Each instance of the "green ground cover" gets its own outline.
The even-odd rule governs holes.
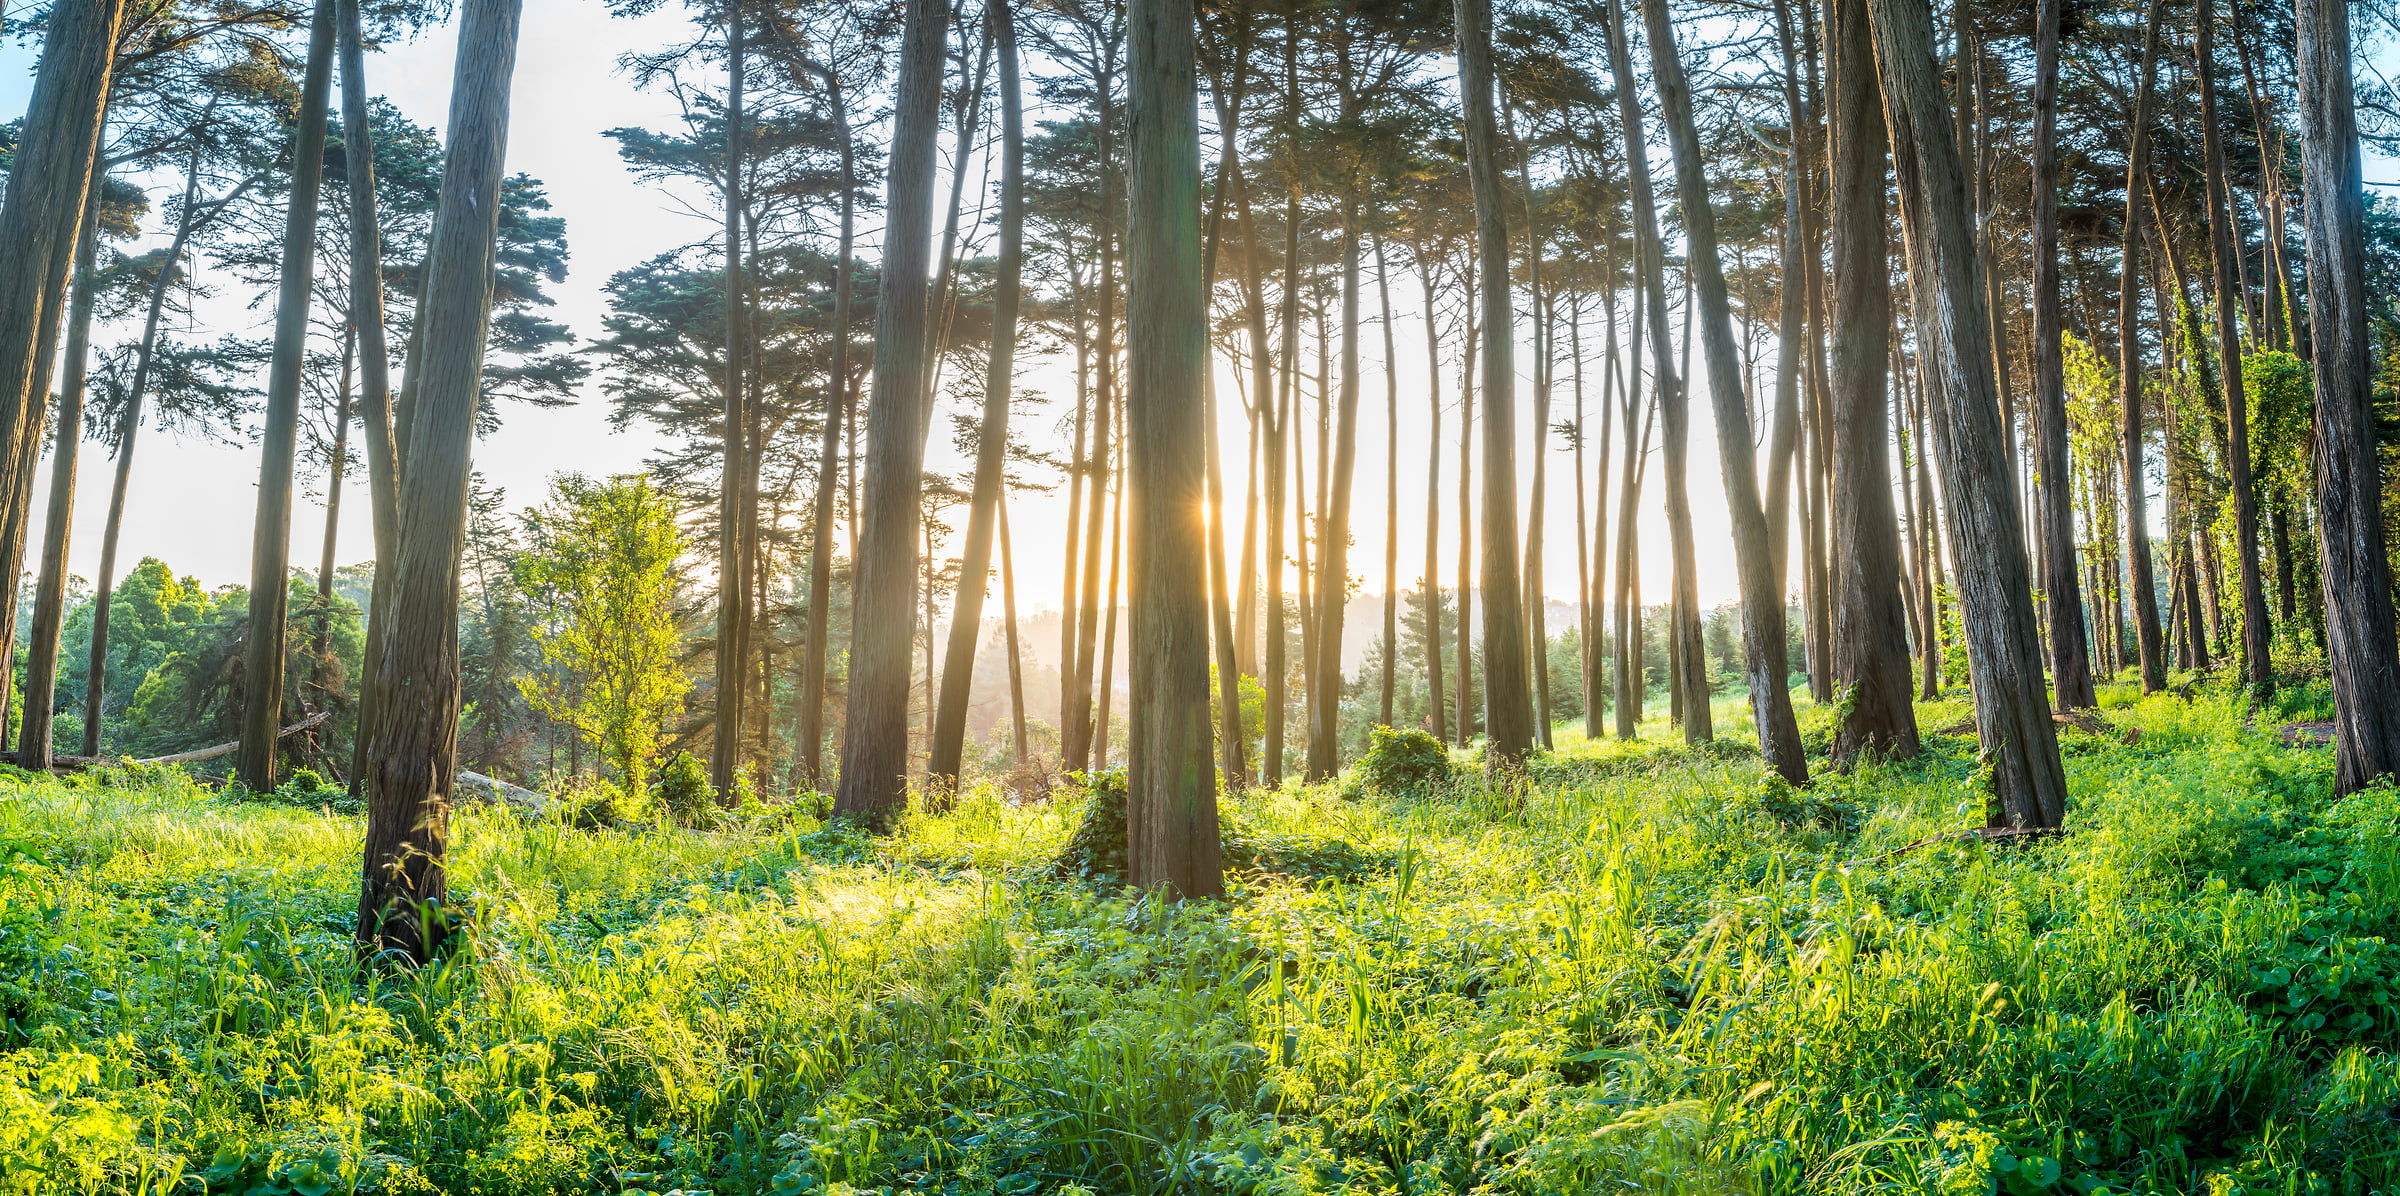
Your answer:
[[[883,842],[772,809],[717,830],[575,826],[466,809],[452,839],[472,925],[459,952],[421,975],[357,983],[349,951],[359,820],[310,798],[239,802],[171,774],[0,781],[0,1192],[920,1193],[2370,1192],[2400,1187],[2400,951],[2400,793],[2330,798],[2330,754],[2284,743],[2224,698],[2113,694],[2104,715],[2139,738],[2067,731],[2071,834],[2035,844],[1921,839],[1982,822],[1972,742],[1938,735],[1926,759],[1788,791],[1738,749],[1686,750],[1660,725],[1635,744],[1561,742],[1521,802],[1466,781],[1331,785],[1229,802],[1245,869],[1232,901],[1174,910],[1056,870],[1080,812],[1073,800],[1019,809],[981,792]],[[1928,729],[1965,717],[1955,702],[1919,712]],[[1730,702],[1720,724],[1729,745],[1748,733]]]

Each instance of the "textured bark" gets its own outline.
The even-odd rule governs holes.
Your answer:
[[[1332,778],[1340,768],[1339,719],[1342,678],[1341,650],[1349,576],[1348,553],[1358,433],[1359,357],[1358,334],[1362,253],[1354,206],[1343,215],[1341,364],[1332,433],[1330,469],[1319,474],[1326,501],[1321,508],[1319,546],[1313,592],[1317,597],[1309,703],[1308,780],[1319,781]],[[1320,457],[1326,447],[1321,430]]]
[[[1513,313],[1504,184],[1499,168],[1490,0],[1455,0],[1459,71],[1466,136],[1468,170],[1475,198],[1480,306],[1484,331],[1482,347],[1483,475],[1480,584],[1485,608],[1482,630],[1487,769],[1497,774],[1513,768],[1532,751],[1535,740],[1524,593],[1519,573],[1514,414]]]
[[[1830,671],[1835,685],[1846,688],[1848,709],[1832,741],[1831,762],[1846,771],[1864,755],[1909,759],[1920,748],[1911,692],[1907,608],[1901,590],[1901,556],[1888,445],[1890,304],[1885,187],[1887,144],[1870,24],[1864,0],[1829,0],[1828,91],[1832,280],[1828,460],[1831,484],[1827,502],[1831,577]]]
[[[1673,569],[1674,610],[1669,654],[1671,707],[1682,722],[1687,742],[1699,743],[1714,737],[1705,678],[1680,666],[1703,659],[1696,608],[1696,551],[1685,466],[1688,416],[1682,378],[1676,365],[1666,319],[1663,247],[1647,160],[1648,147],[1627,45],[1620,0],[1609,0],[1604,18],[1611,74],[1618,98],[1620,122],[1626,145],[1636,250],[1635,276],[1647,300],[1649,336],[1654,362],[1654,383],[1663,439],[1665,504]]]
[[[1428,680],[1430,732],[1443,743],[1451,740],[1444,681],[1441,564],[1439,554],[1442,441],[1441,356],[1432,261],[1421,254],[1419,258],[1428,364],[1428,441],[1424,559],[1424,570],[1420,583]]]
[[[2353,92],[2348,8],[2338,0],[2296,0],[2308,287],[2316,380],[2316,491],[2329,659],[2335,697],[2337,789],[2346,794],[2400,771],[2400,654],[2396,652],[2375,429],[2371,322],[2364,276],[2363,183]]]
[[[2154,693],[2165,687],[2166,665],[2147,518],[2148,507],[2139,315],[2142,274],[2143,227],[2147,222],[2146,190],[2152,101],[2164,0],[2150,0],[2130,125],[2117,330],[2121,455],[2125,500],[2124,535],[2143,692]]]
[[[1632,295],[1632,324],[1630,346],[1625,355],[1627,383],[1623,390],[1623,435],[1625,458],[1621,473],[1615,597],[1616,701],[1613,730],[1619,739],[1633,740],[1641,716],[1647,681],[1642,620],[1638,542],[1638,503],[1646,476],[1650,437],[1657,410],[1655,391],[1649,403],[1640,401],[1640,347],[1644,332],[1646,302],[1642,288],[1637,285]],[[1610,357],[1616,358],[1615,326],[1612,319]],[[1643,413],[1638,444],[1636,437],[1636,411]]]
[[[2057,124],[2058,62],[2062,0],[2038,0],[2033,98],[2034,117],[2030,212],[2032,247],[2033,390],[2030,399],[2034,437],[2034,491],[2039,520],[2040,580],[2046,602],[2048,655],[2057,706],[2065,710],[2096,705],[2079,571],[2076,564],[2072,480],[2069,468],[2062,351],[2063,310],[2060,292]]]
[[[1959,566],[1957,584],[1970,659],[1978,734],[1995,789],[1990,822],[2011,828],[2057,827],[2063,818],[2066,789],[2041,671],[2040,651],[2020,518],[2005,464],[1983,295],[1966,202],[1964,170],[1944,114],[1927,0],[1869,0],[1876,50],[1906,221],[1919,328],[1939,389],[1931,404],[1941,475]]]
[[[828,664],[828,627],[832,606],[832,556],[842,431],[849,394],[856,186],[855,141],[849,122],[842,83],[835,72],[817,65],[813,70],[825,87],[830,119],[839,131],[840,209],[833,306],[834,341],[824,391],[824,409],[812,507],[812,530],[808,569],[808,608],[803,636],[799,722],[796,734],[800,772],[807,783],[823,788],[821,761]]]
[[[1127,829],[1129,878],[1134,885],[1182,898],[1222,896],[1223,880],[1209,711],[1206,495],[1204,463],[1189,449],[1205,437],[1202,381],[1210,356],[1200,234],[1200,163],[1193,0],[1132,0],[1129,9],[1129,132],[1131,168],[1127,311],[1128,377],[1126,480],[1131,618]]]
[[[288,611],[289,547],[296,434],[309,325],[334,42],[334,0],[317,0],[312,19],[300,106],[291,151],[291,185],[281,251],[273,353],[267,385],[261,439],[262,450],[242,670],[241,748],[237,754],[236,777],[254,792],[271,792],[277,783],[280,729],[282,725],[284,645]]]
[[[42,53],[0,209],[0,499],[0,572],[11,578],[21,576],[29,518],[30,492],[47,416],[49,378],[61,313],[95,169],[101,127],[113,79],[113,52],[124,14],[121,0],[64,0],[52,8]],[[12,659],[17,603],[0,603],[0,662]],[[6,670],[0,670],[0,717],[5,713]]]
[[[41,772],[51,765],[58,655],[65,614],[65,588],[79,450],[83,434],[83,413],[95,284],[94,275],[98,235],[96,204],[101,176],[94,174],[91,200],[87,200],[68,312],[63,377],[53,439],[52,473],[27,656],[24,709],[18,735],[18,767]]]
[[[891,827],[905,807],[911,635],[919,551],[917,538],[924,444],[928,288],[935,149],[942,85],[948,7],[934,0],[908,0],[886,190],[884,252],[876,314],[873,384],[868,403],[862,523],[856,548],[849,693],[835,811],[880,830]]]
[[[2271,660],[2271,633],[2260,558],[2260,526],[2256,488],[2251,466],[2250,441],[2235,309],[2238,303],[2240,265],[2214,93],[2214,0],[2197,0],[2195,11],[2197,78],[2200,100],[2215,286],[2216,335],[2227,436],[2227,466],[2234,507],[2236,552],[2241,589],[2243,674],[2255,699],[2262,702],[2272,695],[2275,682]]]
[[[1383,341],[1383,372],[1386,392],[1386,502],[1385,506],[1384,597],[1382,616],[1382,654],[1378,725],[1391,725],[1396,694],[1396,671],[1398,618],[1399,492],[1399,459],[1397,354],[1383,237],[1378,237],[1375,247],[1376,276]]]
[[[416,422],[400,498],[405,518],[393,587],[394,623],[377,676],[380,711],[368,784],[368,814],[357,938],[360,954],[425,961],[446,933],[446,854],[460,697],[457,622],[475,413],[481,384],[513,71],[520,23],[520,0],[470,0],[462,6],[459,47],[446,130],[447,146],[421,310],[422,353],[409,361]]]
[[[1746,682],[1765,762],[1788,782],[1804,786],[1809,780],[1805,754],[1790,697],[1785,605],[1778,558],[1760,493],[1750,414],[1742,383],[1701,144],[1692,114],[1690,94],[1665,0],[1642,0],[1653,78],[1674,158],[1682,214],[1719,449],[1719,463],[1729,511],[1742,614]]]
[[[1015,351],[1022,272],[1023,193],[1022,110],[1014,20],[1005,1],[989,4],[987,15],[999,55],[1001,182],[998,239],[993,277],[992,336],[966,530],[932,733],[929,774],[937,784],[956,784],[963,752],[968,700],[988,581],[996,509],[1001,493],[1015,376]]]

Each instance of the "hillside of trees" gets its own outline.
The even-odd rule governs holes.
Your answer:
[[[572,16],[523,0],[52,0],[0,26],[33,71],[0,145],[0,548],[0,929],[0,1193],[1814,1193],[2368,1193],[2400,1190],[2400,625],[2400,196],[2400,101],[2377,63],[2400,24],[2387,0],[1041,0],[606,0]],[[659,206],[620,268],[575,275],[563,183],[520,170],[511,148],[576,134]],[[517,116],[536,55],[580,53],[623,28],[611,78],[659,121],[573,129]],[[127,531],[152,478],[200,511],[236,492],[253,537],[238,561]],[[456,41],[443,119],[411,116],[387,55],[437,32]],[[491,438],[523,430],[550,453],[539,489],[494,484]],[[201,442],[256,462],[255,491],[178,459]],[[639,447],[638,466],[577,456],[576,419]],[[596,324],[561,315],[570,285],[600,297]]]

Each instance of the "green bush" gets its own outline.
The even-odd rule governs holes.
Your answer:
[[[1370,732],[1368,749],[1355,768],[1353,778],[1357,785],[1388,796],[1427,797],[1441,792],[1458,779],[1458,770],[1446,746],[1429,732],[1416,728],[1397,729],[1379,725]]]
[[[677,751],[661,769],[650,789],[658,807],[675,824],[695,828],[705,828],[714,824],[720,812],[706,767],[688,752]]]

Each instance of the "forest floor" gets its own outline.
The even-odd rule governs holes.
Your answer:
[[[451,843],[472,927],[441,966],[360,985],[350,955],[360,820],[335,811],[225,798],[172,773],[0,783],[0,1192],[920,1193],[2362,1192],[2400,1184],[2400,951],[2400,792],[2330,799],[2330,753],[2277,734],[2280,723],[2324,717],[2304,701],[2251,722],[2224,696],[2143,698],[2107,691],[2108,735],[2062,726],[2075,799],[2065,837],[2010,845],[1936,836],[1983,821],[1972,743],[1937,735],[1924,758],[1790,790],[1763,777],[1736,703],[1721,707],[1722,749],[1692,751],[1655,723],[1634,744],[1562,742],[1521,804],[1465,784],[1410,797],[1317,786],[1228,802],[1247,866],[1230,901],[1166,908],[1053,875],[1078,804],[1006,805],[982,791],[882,842],[777,811],[721,831],[572,825],[462,809]],[[1957,701],[1920,710],[1926,728],[1958,723]]]

